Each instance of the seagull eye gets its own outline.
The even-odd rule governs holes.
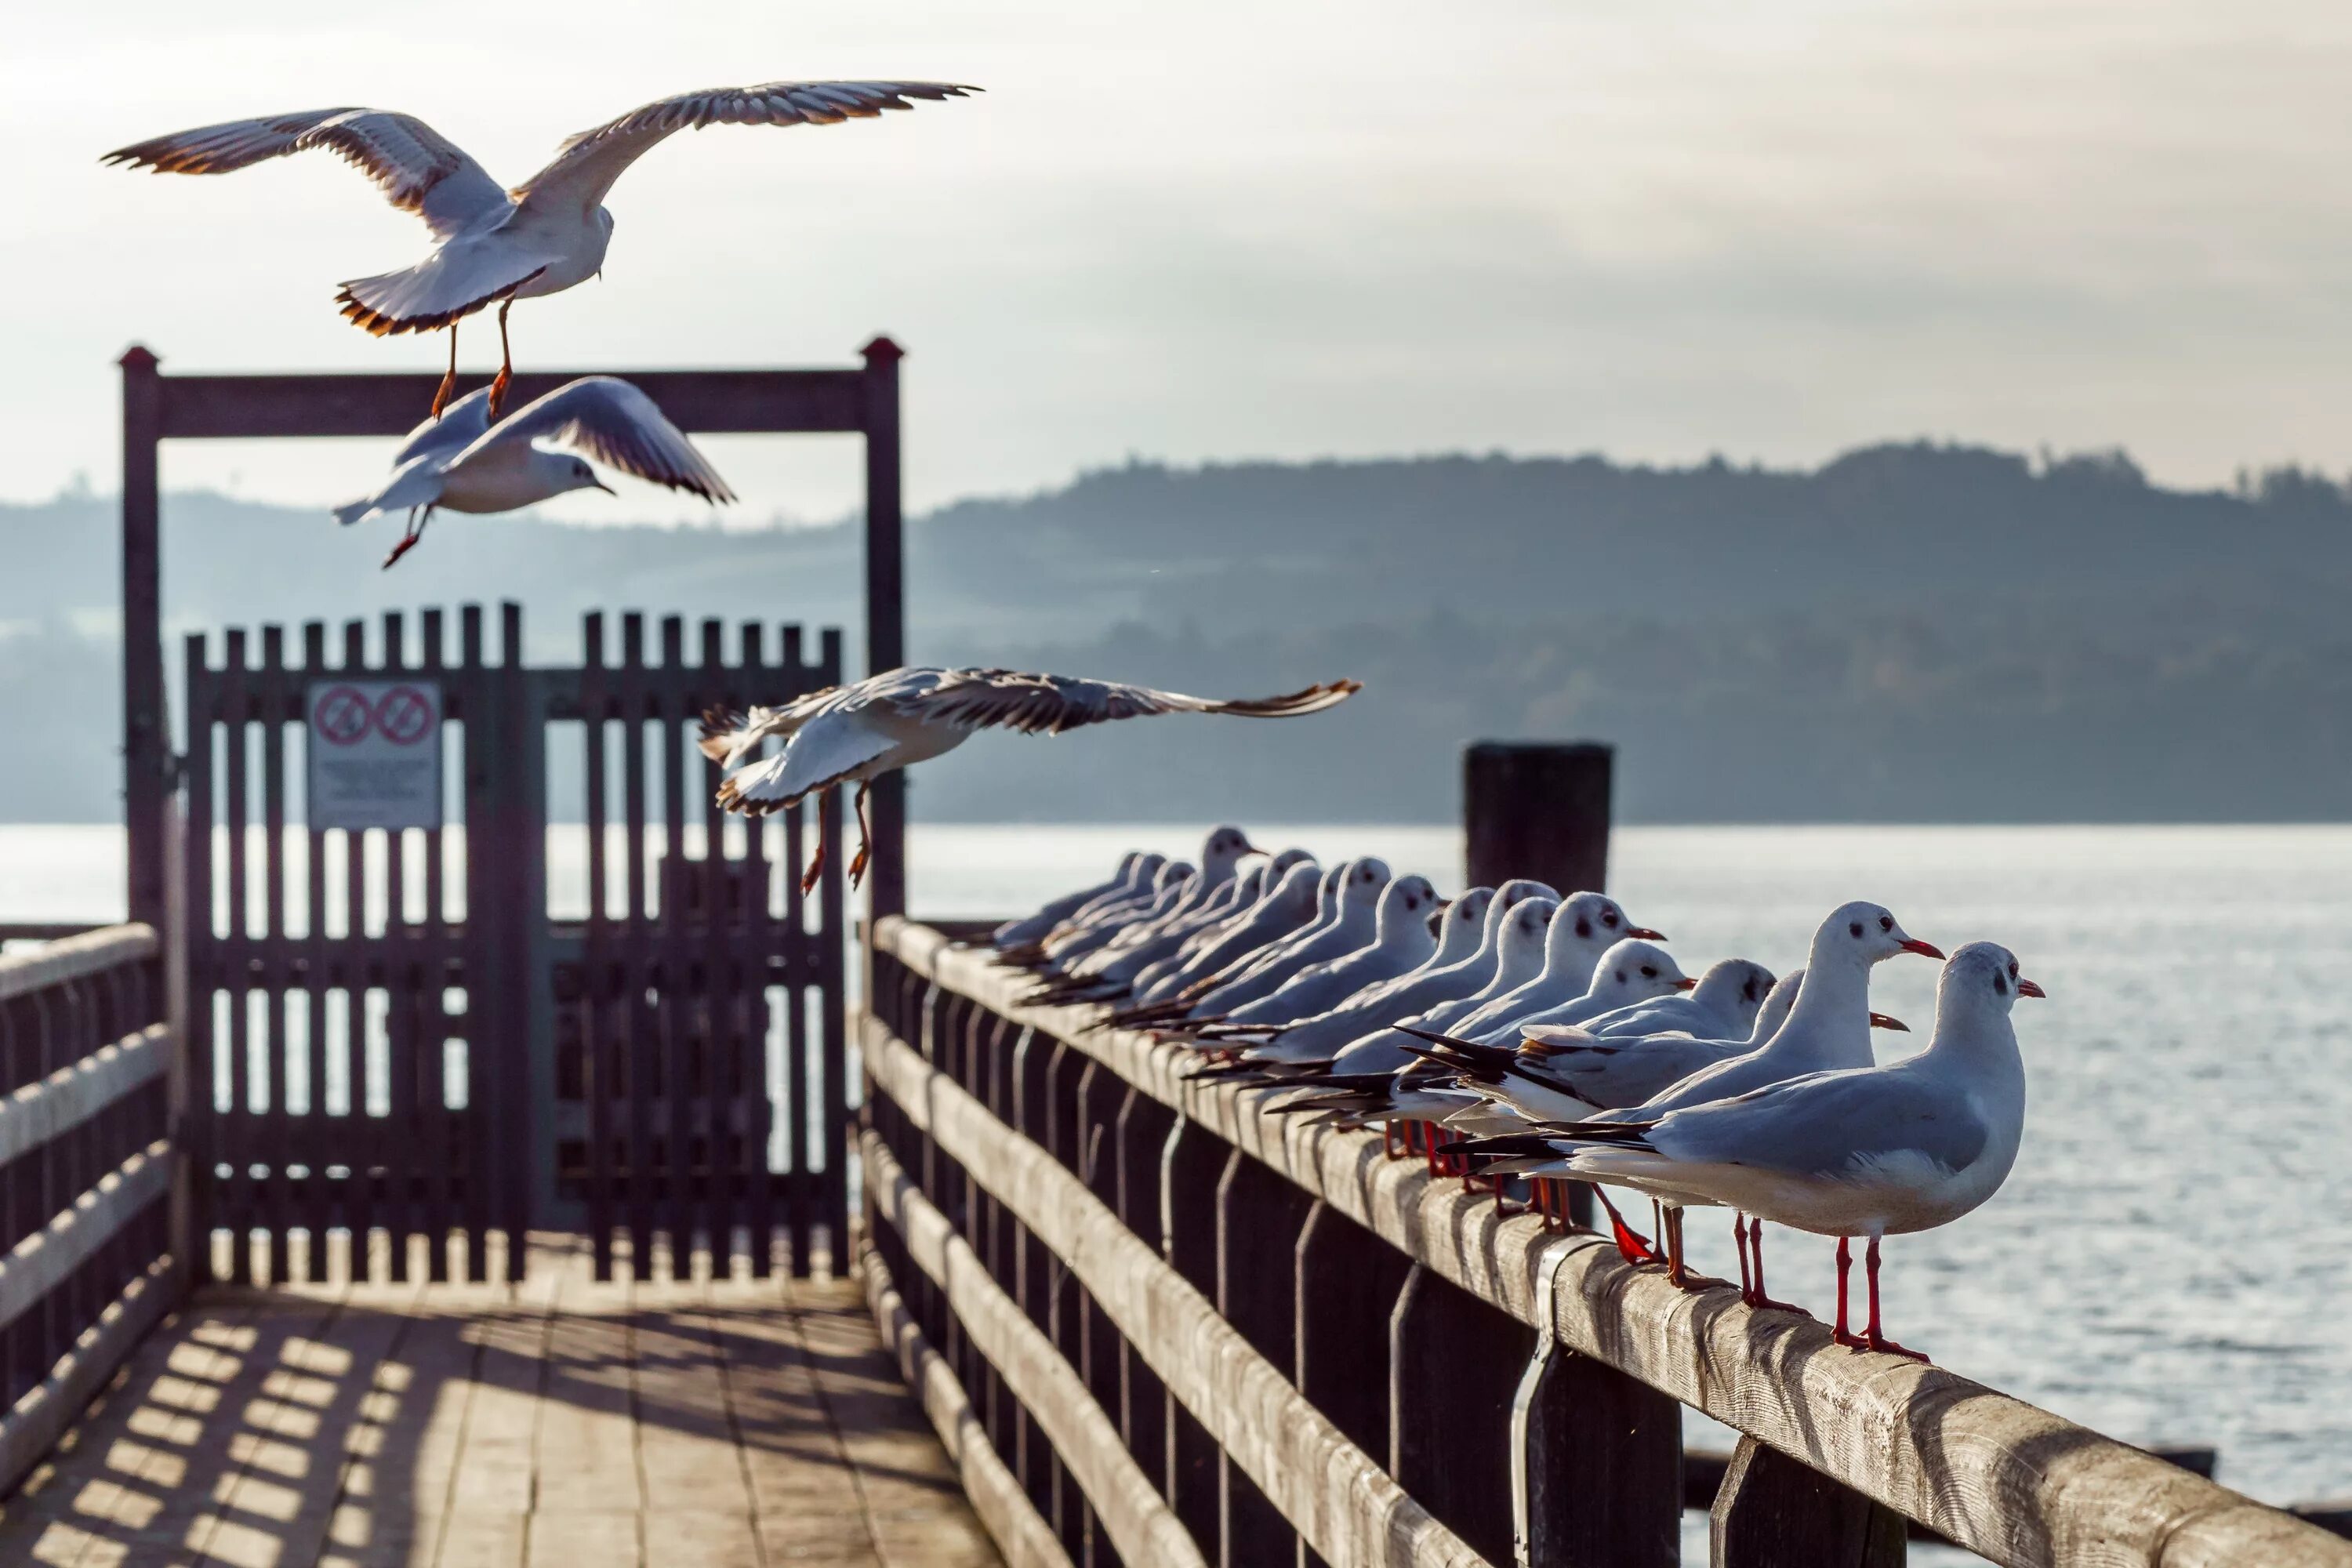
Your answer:
[[[1620,916],[1614,910],[1604,911],[1602,921],[1604,924],[1613,929],[1620,924]]]
[[[1882,914],[1878,920],[1879,928],[1884,931],[1891,931],[1894,922],[1891,915]]]
[[[2019,964],[2013,961],[2007,965],[2007,973],[2010,978],[2013,979],[2018,975]]]
[[[1654,965],[1644,965],[1641,967],[1641,972],[1645,977],[1654,978],[1657,976],[1658,971]]]

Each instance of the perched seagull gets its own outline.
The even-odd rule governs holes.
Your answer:
[[[489,391],[494,419],[512,377],[506,318],[513,300],[556,294],[600,274],[614,222],[603,202],[615,181],[635,161],[677,131],[721,123],[828,124],[913,107],[908,100],[940,100],[980,89],[940,82],[822,81],[693,91],[649,103],[563,142],[553,162],[517,187],[504,189],[479,163],[416,117],[394,111],[349,107],[287,113],[204,127],[139,142],[105,154],[101,162],[166,174],[215,174],[311,149],[329,150],[361,169],[395,207],[421,217],[436,247],[422,262],[398,271],[345,281],[337,295],[344,316],[376,336],[450,328],[450,368],[434,399],[433,414],[441,414],[455,385],[457,321],[497,301],[503,363]]]
[[[1121,858],[1118,869],[1110,879],[1048,900],[1033,914],[1000,924],[991,934],[990,944],[1000,951],[1041,940],[1087,904],[1104,894],[1129,889],[1148,855],[1144,851],[1130,850]]]
[[[1444,906],[1432,885],[1419,875],[1407,875],[1390,881],[1381,892],[1375,911],[1373,940],[1355,952],[1301,971],[1267,995],[1227,1014],[1228,1022],[1286,1024],[1309,1018],[1356,995],[1370,986],[1397,977],[1429,959],[1439,945],[1428,924],[1430,912]]]
[[[1331,921],[1306,932],[1237,975],[1204,993],[1197,1001],[1198,1016],[1225,1016],[1230,1010],[1257,1001],[1314,968],[1350,956],[1371,942],[1376,938],[1381,896],[1392,879],[1390,867],[1378,858],[1363,857],[1339,866]]]
[[[1214,984],[1218,976],[1291,940],[1316,918],[1322,873],[1312,858],[1302,858],[1276,879],[1269,870],[1268,884],[1256,902],[1201,934],[1208,939],[1170,976],[1161,982],[1162,988],[1174,988],[1174,999],[1165,1003],[1149,1003],[1112,1015],[1113,1023],[1130,1023],[1132,1014],[1156,1017],[1170,1010],[1178,1015],[1190,1007],[1190,998]]]
[[[1129,893],[1110,895],[1086,907],[1034,945],[1004,951],[996,961],[1007,966],[1057,972],[1105,946],[1133,923],[1149,921],[1171,908],[1183,894],[1196,870],[1190,861],[1163,860],[1143,884]]]
[[[374,493],[333,510],[337,522],[349,526],[392,511],[407,510],[408,529],[382,563],[387,570],[415,545],[436,510],[487,515],[516,510],[568,491],[591,488],[612,493],[583,457],[535,445],[541,440],[573,448],[628,474],[719,503],[737,499],[703,456],[643,391],[618,377],[594,376],[573,380],[494,424],[490,390],[474,391],[414,429],[394,457],[392,475]]]
[[[1123,1026],[1127,1013],[1150,1012],[1190,984],[1191,965],[1205,952],[1221,943],[1297,864],[1312,864],[1312,856],[1295,847],[1254,865],[1236,880],[1226,896],[1201,912],[1197,922],[1181,939],[1176,951],[1149,965],[1135,977],[1127,1006],[1114,1021]]]
[[[871,851],[866,801],[873,778],[949,752],[982,729],[1052,734],[1109,721],[1189,711],[1266,719],[1302,716],[1333,707],[1360,689],[1360,682],[1345,679],[1259,700],[1209,700],[1133,685],[1003,669],[909,667],[803,697],[779,709],[756,709],[748,717],[714,710],[704,714],[703,752],[732,771],[717,792],[725,810],[759,817],[855,781],[860,846],[850,868],[853,883],[860,881]],[[803,883],[813,889],[825,853],[821,833]],[[782,737],[784,748],[764,760],[756,757],[764,739]]]
[[[1843,1344],[1927,1360],[1885,1336],[1879,1296],[1880,1239],[1948,1225],[1982,1205],[2003,1184],[2021,1145],[2027,1085],[2011,1015],[2016,998],[2046,995],[1999,944],[1977,941],[1958,949],[1939,980],[1935,1032],[1926,1051],[1899,1064],[1815,1073],[1725,1100],[1709,1100],[1644,1120],[1559,1127],[1511,1141],[1562,1156],[1571,1175],[1629,1185],[1676,1204],[1716,1204],[1839,1240],[1836,1341]],[[1868,1322],[1858,1336],[1849,1330],[1847,1300],[1852,1237],[1867,1237]]]
[[[1795,1003],[1784,1023],[1761,1047],[1702,1068],[1633,1108],[1607,1111],[1594,1121],[1642,1122],[1685,1107],[1734,1097],[1810,1073],[1870,1067],[1874,1062],[1870,1034],[1876,1016],[1868,1006],[1869,978],[1874,964],[1906,952],[1942,960],[1940,950],[1906,933],[1888,910],[1868,901],[1853,901],[1833,910],[1816,930]],[[1669,1202],[1663,1216],[1669,1277],[1678,1286],[1708,1284],[1687,1272],[1680,1242],[1681,1207]],[[1610,1215],[1617,1244],[1629,1261],[1648,1261],[1653,1254],[1612,1207]],[[1764,1305],[1759,1264],[1751,1274],[1752,1301]]]
[[[1616,901],[1595,892],[1577,892],[1563,900],[1554,913],[1545,943],[1542,968],[1534,977],[1456,1020],[1453,1032],[1473,1038],[1583,994],[1590,989],[1594,972],[1606,951],[1622,937],[1664,942],[1662,931],[1633,925]]]
[[[1192,928],[1188,919],[1235,882],[1238,862],[1244,857],[1261,854],[1238,827],[1224,826],[1211,833],[1204,846],[1201,869],[1173,903],[1154,920],[1130,922],[1100,949],[1066,967],[1024,1000],[1030,1003],[1059,1003],[1108,999],[1126,994],[1133,977],[1158,958],[1174,952]]]
[[[1464,1018],[1460,1024],[1433,1017],[1419,1027],[1496,1043],[1516,1038],[1521,1031],[1542,1024],[1576,1023],[1616,1010],[1631,1008],[1692,989],[1697,983],[1684,973],[1671,955],[1649,941],[1629,937],[1609,945],[1591,967],[1587,990],[1571,999],[1474,1032]]]
[[[1748,1031],[1777,980],[1769,970],[1748,959],[1727,959],[1717,962],[1685,989],[1688,994],[1671,995],[1565,1022],[1581,1023],[1603,1037],[1646,1035],[1678,1029],[1710,1037],[1734,1037]]]

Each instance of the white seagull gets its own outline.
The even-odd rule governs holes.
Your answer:
[[[553,161],[515,188],[504,188],[474,159],[414,115],[352,106],[292,112],[202,127],[126,146],[103,155],[102,162],[165,174],[215,174],[315,148],[331,151],[360,168],[395,207],[420,216],[436,247],[423,261],[396,271],[345,281],[337,295],[344,316],[375,335],[451,329],[451,364],[434,402],[440,414],[456,382],[456,322],[495,301],[498,305],[503,363],[491,389],[494,416],[512,376],[505,319],[513,300],[561,292],[600,274],[614,222],[603,202],[617,178],[637,159],[677,131],[721,124],[831,124],[980,90],[942,82],[814,81],[693,90],[649,103],[563,141]]]
[[[1122,683],[1002,669],[908,667],[805,696],[780,708],[754,708],[747,717],[716,710],[705,713],[701,750],[731,771],[718,791],[723,809],[758,817],[854,782],[861,843],[850,868],[853,882],[861,879],[871,851],[865,801],[874,777],[946,753],[984,728],[1051,734],[1109,721],[1185,712],[1269,719],[1301,716],[1331,708],[1360,689],[1360,682],[1346,679],[1263,700],[1213,700]],[[803,884],[813,889],[825,853],[821,833]],[[783,749],[761,760],[757,754],[769,737],[782,738]]]
[[[1568,1171],[1583,1178],[1622,1183],[1674,1203],[1712,1203],[1839,1240],[1836,1342],[1927,1360],[1885,1336],[1879,1300],[1880,1238],[1948,1225],[1985,1203],[2004,1183],[2021,1143],[2026,1080],[2010,1012],[2018,997],[2045,995],[2003,946],[1978,941],[1963,945],[1947,963],[1939,981],[1934,1037],[1924,1053],[1898,1064],[1817,1073],[1639,1121],[1579,1124],[1521,1140],[1566,1152]],[[1848,1330],[1847,1281],[1854,1237],[1867,1237],[1868,1319],[1860,1335]]]
[[[489,389],[476,390],[415,428],[394,457],[392,474],[375,492],[333,510],[337,522],[349,526],[388,512],[407,510],[408,529],[382,563],[388,569],[418,542],[436,510],[487,515],[516,510],[568,491],[591,488],[610,491],[580,452],[636,477],[718,503],[736,499],[710,464],[644,392],[629,383],[608,375],[573,380],[493,425]],[[541,439],[575,449],[565,453],[535,445]]]

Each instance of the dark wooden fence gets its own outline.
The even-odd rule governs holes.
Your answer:
[[[1684,1407],[1696,1408],[1742,1434],[1713,1504],[1713,1561],[1733,1566],[1899,1563],[1916,1523],[2000,1564],[2352,1565],[2352,1545],[2157,1458],[1939,1369],[1837,1349],[1818,1321],[1745,1309],[1729,1289],[1692,1296],[1624,1263],[1601,1237],[1556,1233],[1412,1162],[1384,1159],[1381,1138],[1261,1115],[1244,1092],[1186,1079],[1191,1055],[1130,1032],[1093,1029],[1095,1009],[1020,1006],[1030,982],[920,924],[889,918],[871,933],[864,1149],[869,1296],[1012,1561],[1078,1564],[1572,1564],[1630,1568],[1679,1562]]]
[[[169,1026],[163,959],[157,934],[146,926],[121,926],[74,936],[33,952],[0,956],[0,1494],[8,1491],[62,1433],[180,1291],[181,1275],[172,1253],[172,1151],[166,1136],[176,1042]]]
[[[745,624],[731,661],[720,622],[701,622],[692,660],[679,617],[660,621],[658,659],[646,646],[642,616],[621,616],[618,649],[608,649],[602,616],[587,617],[583,668],[540,673],[546,720],[583,723],[588,900],[585,926],[556,929],[555,1168],[564,1214],[576,1209],[592,1239],[596,1279],[611,1278],[620,1232],[636,1279],[651,1279],[656,1234],[676,1258],[703,1247],[718,1258],[747,1252],[755,1277],[771,1273],[780,1226],[792,1272],[809,1274],[823,1236],[835,1251],[847,1230],[845,921],[840,802],[730,825],[715,802],[721,771],[694,746],[704,709],[778,703],[841,680],[841,634],[826,629],[815,660],[805,658],[801,627],[781,626],[772,663],[761,626]],[[800,872],[819,832],[835,845],[816,889],[803,895]],[[648,830],[658,828],[664,851],[649,872]],[[782,1166],[772,1170],[771,1152],[781,1119]]]
[[[186,930],[193,1093],[188,1121],[194,1223],[215,1241],[190,1263],[234,1280],[520,1278],[530,1227],[588,1229],[599,1279],[621,1268],[649,1279],[658,1254],[749,1255],[752,1270],[809,1272],[847,1233],[845,854],[833,852],[816,889],[803,898],[797,873],[816,833],[841,837],[840,805],[728,826],[714,805],[719,772],[694,746],[704,708],[778,702],[841,679],[841,636],[827,630],[811,659],[800,628],[700,623],[690,648],[683,619],[622,616],[616,638],[591,614],[579,665],[526,667],[519,608],[499,612],[495,650],[480,607],[460,609],[454,649],[439,610],[349,624],[190,637],[186,648]],[[429,682],[438,691],[447,826],[323,826],[304,795],[312,692],[365,680]],[[585,919],[556,922],[548,906],[549,772],[577,764],[585,818]]]

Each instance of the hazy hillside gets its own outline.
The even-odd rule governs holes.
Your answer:
[[[977,744],[925,770],[917,809],[936,817],[1450,816],[1459,744],[1476,736],[1596,736],[1621,744],[1622,809],[1631,819],[2293,819],[2352,816],[2352,506],[2336,485],[2288,471],[2219,495],[2154,489],[2120,456],[2041,461],[1976,448],[1892,445],[1850,454],[1811,472],[1496,458],[1104,470],[1034,498],[962,501],[911,526],[912,653],[921,660],[1033,663],[1215,690],[1267,691],[1347,672],[1371,685],[1336,714],[1294,725],[1164,721],[1045,742]],[[849,625],[854,649],[858,555],[854,526],[746,533],[453,519],[394,574],[373,569],[383,542],[341,533],[314,515],[186,495],[168,506],[167,613],[179,629],[510,596],[525,603],[535,658],[572,656],[579,612],[593,605]],[[67,498],[0,512],[0,712],[20,765],[0,774],[0,817],[54,819],[107,815],[114,767],[111,500]]]

